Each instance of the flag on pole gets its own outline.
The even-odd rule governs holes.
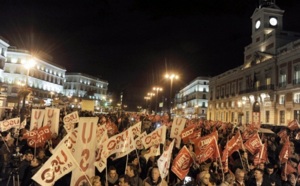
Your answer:
[[[32,129],[37,129],[41,127],[43,125],[43,121],[45,113],[45,109],[32,109],[30,123],[30,131],[34,130]]]
[[[179,152],[175,159],[173,161],[171,169],[177,176],[179,179],[183,180],[184,178],[188,173],[191,166],[193,162],[193,159],[189,151],[185,145]]]
[[[74,129],[75,122],[76,123],[80,122],[79,121],[78,111],[74,111],[76,112],[73,112],[65,116],[64,116],[63,120],[64,124],[64,127],[65,129],[68,133]]]
[[[284,144],[279,154],[279,157],[280,163],[285,163],[287,162],[291,152],[290,149],[290,142],[288,137],[287,140]]]
[[[173,146],[174,148],[174,141],[176,140],[173,140],[169,146],[167,150],[166,149],[157,161],[157,163],[159,170],[161,178],[164,179],[169,173],[169,169],[172,156]]]
[[[176,148],[180,148],[181,138],[180,133],[181,135],[181,133],[185,127],[186,120],[185,118],[175,117],[173,121],[170,135],[171,138],[176,139]]]
[[[34,180],[41,185],[46,186],[52,186],[59,179],[73,170],[77,167],[76,164],[75,160],[70,152],[65,145],[61,145],[60,148],[55,151],[55,152],[45,163],[39,170],[32,178]]]
[[[245,148],[253,155],[259,152],[260,148],[262,147],[262,143],[260,138],[258,134],[259,133],[256,133],[244,143]]]
[[[12,128],[19,128],[20,126],[20,118],[14,118],[12,119],[11,119],[0,121],[0,128],[1,132],[7,131],[8,130]]]
[[[149,149],[148,148],[154,145],[163,144],[165,143],[166,135],[166,126],[162,126],[158,128],[146,136],[141,139],[143,146],[144,144],[145,149]]]

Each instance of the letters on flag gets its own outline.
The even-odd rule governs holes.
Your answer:
[[[73,112],[65,116],[64,116],[63,120],[64,124],[64,127],[68,133],[69,132],[72,131],[74,128],[74,124],[79,122],[79,118],[78,113],[76,110],[75,112]]]
[[[174,148],[174,141],[176,140],[173,140],[169,146],[167,150],[166,149],[157,161],[157,163],[159,170],[161,178],[163,179],[168,175],[169,171],[170,164],[172,156],[173,146]]]
[[[45,144],[47,140],[51,139],[52,135],[51,131],[49,126],[45,126],[36,130],[30,131],[29,131],[22,136],[26,139],[27,139],[27,144],[31,147],[35,148],[36,147],[43,147]]]
[[[134,139],[136,149],[140,149],[139,150],[143,149],[143,145],[141,141],[141,139],[147,135],[147,134],[148,133],[144,132],[138,136]]]
[[[258,134],[259,133],[256,133],[244,143],[245,148],[253,155],[254,155],[259,152],[259,151],[262,146],[261,140]]]
[[[281,163],[285,163],[287,162],[291,152],[290,151],[290,142],[288,138],[287,140],[284,144],[279,154],[279,159]]]
[[[8,130],[12,128],[20,128],[20,118],[14,118],[12,119],[4,120],[0,122],[0,130],[3,132]]]
[[[217,143],[218,135],[217,131],[203,137],[199,138],[195,140],[194,139],[195,149],[196,158],[199,163],[201,163],[207,160],[208,159],[212,159],[219,158],[220,156],[219,148],[218,147]]]
[[[160,154],[160,147],[159,145],[156,145],[152,146],[148,149],[144,155],[144,156],[146,160],[147,162],[149,158],[153,156],[159,156]]]
[[[32,131],[32,130],[40,128],[43,124],[44,114],[45,116],[45,110],[43,109],[32,109],[31,115],[30,126],[30,131]]]
[[[254,156],[254,165],[257,165],[261,163],[266,163],[268,159],[267,152],[267,143],[264,143],[257,154]]]
[[[182,130],[182,131],[180,135],[181,139],[182,139],[184,144],[185,144],[189,143],[190,139],[190,135],[191,136],[193,135],[196,128],[196,127],[195,125],[191,125],[189,126]]]
[[[71,171],[76,168],[76,163],[72,155],[65,145],[61,145],[60,148],[55,151],[55,152],[45,163],[39,170],[32,178],[34,180],[41,185],[46,186],[52,186],[59,179]]]
[[[46,125],[50,126],[50,129],[52,133],[54,133],[58,134],[59,126],[59,121],[60,109],[54,108],[48,108],[48,106],[45,110],[45,115],[44,119],[43,126],[48,126]]]
[[[230,139],[227,143],[228,143],[228,156],[229,156],[234,152],[240,150],[238,149],[242,149],[243,142],[242,138],[240,134],[240,132],[237,132],[235,136]]]
[[[139,122],[134,125],[130,127],[130,129],[132,132],[133,137],[139,136],[141,133],[141,122]]]
[[[76,153],[73,154],[75,159],[80,167],[78,167],[72,171],[71,185],[76,186],[77,186],[88,183],[87,177],[91,177],[95,175],[95,164],[94,166],[95,158],[96,134],[96,130],[98,119],[98,117],[81,117],[79,120],[78,128],[77,126],[78,134],[77,139],[75,145]]]
[[[184,118],[175,117],[173,121],[170,135],[171,138],[176,139],[176,145],[174,145],[178,148],[180,148],[181,139],[180,134],[181,136],[181,133],[185,127],[186,119]]]
[[[179,152],[178,154],[174,160],[172,164],[172,166],[171,170],[176,174],[179,179],[183,180],[184,178],[188,173],[191,165],[192,165],[193,161],[193,159],[189,152],[189,151],[185,145]]]
[[[166,135],[166,125],[165,127],[164,125],[160,127],[155,130],[146,136],[141,139],[143,146],[144,144],[145,149],[146,149],[154,145],[163,144],[165,143]]]

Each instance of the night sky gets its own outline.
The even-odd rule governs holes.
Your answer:
[[[214,76],[225,71],[243,64],[243,48],[251,42],[251,16],[258,4],[259,0],[211,0],[207,1],[201,0],[92,0],[77,1],[51,0],[20,0],[18,1],[1,1],[0,10],[0,35],[7,39],[10,45],[15,46],[20,49],[26,49],[36,54],[43,51],[53,56],[53,62],[66,68],[68,72],[79,72],[93,75],[109,82],[109,91],[117,96],[120,92],[124,92],[124,103],[133,108],[144,103],[144,96],[156,85],[162,86],[165,90],[162,95],[169,96],[170,82],[166,81],[163,76],[168,70],[180,74],[180,81],[174,82],[173,91],[175,92],[182,88],[198,76]],[[277,0],[277,6],[286,11],[284,15],[284,30],[300,32],[300,0]]]

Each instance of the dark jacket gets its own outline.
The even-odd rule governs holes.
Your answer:
[[[271,186],[270,180],[266,178],[263,178],[263,181],[261,185],[259,186]],[[251,178],[247,184],[247,186],[257,186],[256,181],[255,177],[254,179],[253,177],[252,180]]]

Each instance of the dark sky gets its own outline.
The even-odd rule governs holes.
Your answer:
[[[1,1],[0,10],[0,35],[9,40],[10,45],[36,52],[43,51],[53,56],[54,62],[66,68],[68,72],[80,72],[99,77],[109,82],[109,92],[117,93],[124,91],[124,103],[133,108],[138,104],[144,103],[144,97],[153,85],[159,85],[165,88],[164,94],[168,97],[170,84],[162,76],[168,71],[174,71],[180,75],[180,82],[174,82],[173,90],[176,92],[198,76],[214,76],[242,64],[244,47],[251,42],[251,16],[258,4],[259,0],[129,0],[84,0],[79,1],[49,0],[12,0],[10,1]],[[284,18],[284,29],[287,30],[300,32],[299,24],[300,16],[300,0],[277,0],[277,5],[286,11]]]

